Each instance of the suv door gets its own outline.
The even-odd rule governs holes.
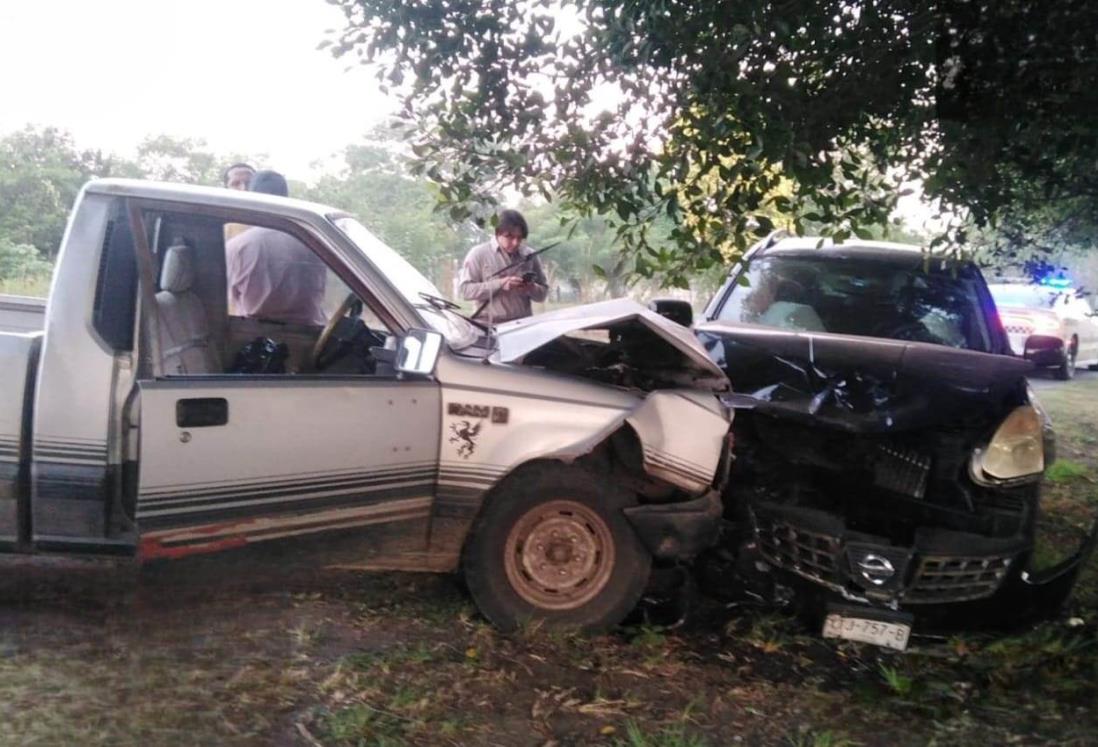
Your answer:
[[[154,267],[167,242],[185,240],[205,270],[194,275],[214,287],[192,289],[209,315],[210,345],[222,345],[226,369],[174,375],[154,367],[155,375],[140,378],[140,472],[136,511],[143,557],[177,555],[235,546],[266,539],[383,524],[399,524],[403,535],[414,539],[404,548],[412,552],[425,546],[428,517],[434,500],[439,439],[440,391],[434,380],[400,380],[383,365],[370,373],[314,371],[279,373],[233,373],[233,337],[216,338],[216,329],[226,330],[225,224],[255,223],[256,216],[201,216],[175,208],[145,212],[145,248]],[[340,299],[352,293],[364,301],[369,314],[370,293],[329,263],[326,295]],[[281,227],[331,263],[321,239],[304,227]],[[262,332],[275,338],[283,328],[278,321],[260,320]],[[399,329],[373,330],[382,339],[399,333]],[[163,287],[156,301],[147,304],[161,314]],[[171,297],[169,306],[184,302]],[[148,331],[158,328],[149,318]]]

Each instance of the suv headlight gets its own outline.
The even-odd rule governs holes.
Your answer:
[[[1037,409],[1029,404],[1014,409],[1000,425],[985,448],[975,450],[970,465],[970,474],[978,484],[989,485],[1008,483],[1038,476],[1043,472],[1045,465],[1043,419]]]

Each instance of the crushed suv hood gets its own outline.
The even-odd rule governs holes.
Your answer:
[[[618,299],[599,303],[567,308],[502,324],[497,327],[499,361],[506,363],[527,363],[583,375],[593,369],[628,368],[657,382],[691,386],[718,391],[728,389],[728,379],[690,331],[631,300]]]
[[[1033,367],[1027,362],[1013,357],[955,349],[941,345],[822,333],[810,333],[710,321],[697,327],[698,337],[715,362],[727,373],[737,392],[735,406],[855,433],[877,433],[916,430],[945,422],[985,421],[998,417],[1018,401],[1018,391],[1024,390],[1026,373]]]

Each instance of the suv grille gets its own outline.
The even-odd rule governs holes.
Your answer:
[[[837,585],[837,559],[839,555],[840,543],[837,538],[800,528],[779,520],[756,517],[757,538],[760,552],[771,564],[833,587]]]
[[[978,557],[964,557],[944,555],[920,555],[916,552],[913,561],[915,568],[909,583],[902,578],[904,562],[895,563],[899,569],[897,582],[880,591],[909,604],[951,603],[983,598],[993,595],[1001,586],[1013,561],[1013,555]],[[841,537],[796,526],[782,518],[753,511],[759,552],[771,565],[807,578],[835,591],[847,589],[857,579],[847,578],[846,564],[841,563],[845,554],[874,548],[869,544],[859,541],[848,547]],[[894,546],[881,546],[879,554],[891,557],[900,549]]]
[[[931,457],[912,450],[882,445],[878,450],[878,457],[874,466],[874,479],[876,486],[898,493],[905,494],[921,500],[924,497],[931,465]]]
[[[983,598],[995,593],[1004,579],[1012,561],[1012,557],[963,558],[942,556],[924,556],[920,560],[912,583],[904,595],[904,600],[911,603],[955,602]]]

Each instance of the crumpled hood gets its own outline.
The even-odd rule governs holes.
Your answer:
[[[498,359],[505,363],[521,363],[527,355],[571,334],[604,330],[613,335],[647,333],[651,343],[663,342],[676,353],[677,364],[701,387],[721,390],[728,388],[728,381],[723,371],[710,357],[694,335],[688,329],[677,324],[633,301],[626,299],[618,299],[563,309],[502,324],[496,327],[498,339]]]
[[[939,345],[833,334],[798,332],[756,326],[711,322],[697,326],[698,337],[715,362],[727,373],[737,393],[734,406],[850,432],[863,433],[903,431],[935,426],[947,422],[985,422],[999,419],[1024,396],[1025,375],[1033,366],[1018,358],[957,349]]]

